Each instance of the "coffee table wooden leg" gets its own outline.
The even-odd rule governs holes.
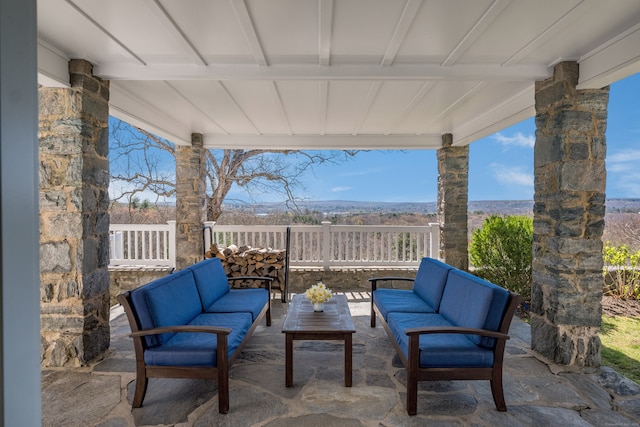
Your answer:
[[[345,387],[352,387],[352,334],[348,333],[345,336]]]
[[[292,334],[286,333],[285,359],[285,375],[286,387],[291,387],[293,384],[293,338]]]

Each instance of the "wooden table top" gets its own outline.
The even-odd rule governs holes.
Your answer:
[[[302,294],[294,295],[290,303],[288,311],[284,321],[282,332],[286,333],[305,332],[310,332],[319,334],[340,332],[349,333],[355,333],[355,327],[352,319],[347,301],[346,296],[342,295],[334,295],[330,301],[324,303],[324,312],[313,312],[313,306]]]

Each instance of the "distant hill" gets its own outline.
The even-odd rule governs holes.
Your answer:
[[[385,213],[407,213],[428,214],[437,212],[436,202],[377,202],[373,201],[367,202],[339,200],[329,201],[307,201],[297,203],[299,209],[303,211],[320,212],[330,214]],[[533,207],[533,200],[497,200],[493,201],[469,201],[469,212],[476,213],[501,214],[531,214]],[[226,209],[232,209],[249,210],[257,214],[267,214],[286,211],[290,210],[286,203],[275,202],[271,203],[241,204],[234,203],[224,205]],[[607,199],[606,204],[607,212],[640,212],[640,199]]]

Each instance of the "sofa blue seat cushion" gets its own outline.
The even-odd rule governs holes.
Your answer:
[[[448,280],[447,287],[452,285],[457,289],[469,289],[466,293],[464,301],[458,301],[459,306],[458,309],[462,311],[469,310],[472,306],[474,311],[467,313],[467,322],[477,325],[479,320],[484,316],[484,321],[478,326],[472,326],[494,331],[498,331],[505,311],[509,303],[510,297],[509,291],[492,283],[466,272],[458,270],[451,270]],[[472,339],[484,347],[491,348],[495,345],[495,339],[491,338],[474,336]],[[452,295],[451,303],[455,304],[455,295]],[[473,320],[470,319],[471,315],[478,316]],[[486,305],[486,316],[480,312],[485,310]]]
[[[144,354],[145,364],[153,366],[194,366],[217,367],[217,334],[203,333],[180,332],[175,334],[167,341],[159,346],[146,350]],[[252,319],[250,313],[204,313],[196,317],[188,325],[213,326],[231,328],[231,332],[227,337],[228,352],[230,356],[241,343],[252,324]]]
[[[131,300],[137,314],[141,329],[148,329],[165,326],[186,325],[202,312],[200,298],[191,271],[182,270],[158,279],[144,286],[134,290],[131,294]],[[164,334],[145,337],[146,344],[149,348],[166,342],[174,336],[173,332]]]
[[[425,301],[434,311],[438,311],[440,303],[448,276],[449,272],[453,267],[435,259],[425,257],[422,260],[413,283],[413,291]]]
[[[426,334],[420,336],[419,343],[420,352],[419,363],[421,368],[452,367],[493,367],[493,351],[478,345],[465,334]],[[433,327],[454,326],[441,315],[433,313],[389,313],[387,323],[404,354],[408,358],[408,344],[409,338],[404,331],[409,328],[433,326]]]
[[[202,309],[205,309],[229,292],[230,288],[228,280],[220,259],[216,258],[210,258],[188,267],[185,269],[192,271],[199,294],[201,299]]]
[[[250,313],[252,317],[252,321],[258,317],[261,311],[268,302],[269,297],[268,290],[261,288],[249,288],[247,289],[233,289],[209,306],[205,308],[205,312],[212,313],[223,313],[246,312]]]
[[[428,304],[417,294],[412,290],[390,289],[378,289],[373,292],[373,299],[381,314],[383,319],[387,320],[388,313],[393,312],[407,312],[432,313],[437,310]]]

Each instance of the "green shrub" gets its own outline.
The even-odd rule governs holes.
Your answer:
[[[532,264],[533,221],[530,217],[522,216],[500,216],[492,215],[485,220],[482,227],[473,232],[469,250],[471,263],[476,269],[477,275],[505,288],[520,294],[524,301],[529,301],[531,296]]]
[[[640,299],[640,250],[634,254],[625,244],[617,247],[606,244],[603,250],[603,259],[604,263],[603,272],[606,289],[605,293],[625,299]]]

